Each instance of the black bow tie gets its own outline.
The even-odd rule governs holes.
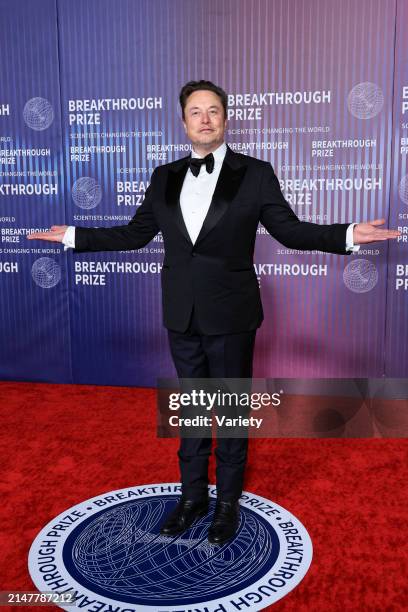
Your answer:
[[[194,176],[198,177],[202,165],[205,164],[206,170],[210,175],[213,171],[214,167],[214,157],[212,153],[211,153],[202,158],[191,158],[189,163],[189,167]]]

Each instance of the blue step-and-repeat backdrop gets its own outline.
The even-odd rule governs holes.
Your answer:
[[[331,0],[210,0],[200,3],[187,0],[0,0],[0,379],[155,386],[157,376],[174,375],[161,318],[160,272],[164,253],[159,234],[146,248],[132,252],[74,254],[53,243],[27,241],[26,234],[63,223],[93,227],[127,223],[142,202],[153,167],[187,155],[190,149],[181,122],[177,93],[186,80],[205,78],[220,84],[229,94],[228,142],[233,149],[271,162],[288,201],[301,219],[322,223],[360,221],[381,217],[404,232],[398,242],[374,244],[349,257],[289,250],[275,241],[259,226],[255,261],[266,317],[256,339],[255,376],[350,377],[407,377],[408,337],[408,264],[407,259],[408,213],[408,39],[405,33],[408,16],[407,1],[362,0],[358,2]]]

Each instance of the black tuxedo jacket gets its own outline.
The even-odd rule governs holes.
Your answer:
[[[258,222],[262,223],[268,232],[285,246],[296,249],[306,249],[345,254],[346,232],[348,224],[319,225],[300,221],[285,200],[271,165],[266,162],[236,153],[228,147],[208,213],[196,242],[192,244],[182,217],[179,198],[190,156],[156,168],[153,173],[142,204],[128,225],[108,228],[76,228],[76,252],[138,249],[144,246],[161,230],[163,236],[165,253],[161,275],[164,325],[171,330],[182,332],[187,330],[193,306],[200,330],[208,335],[234,333],[253,330],[261,324],[263,316],[258,283],[253,266],[253,254]]]

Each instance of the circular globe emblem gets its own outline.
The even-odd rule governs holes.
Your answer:
[[[349,112],[355,117],[359,119],[369,119],[375,117],[382,109],[384,102],[384,96],[380,87],[374,83],[368,82],[356,84],[349,93],[347,101]]]
[[[348,289],[356,293],[365,293],[372,290],[376,285],[378,281],[378,272],[376,266],[371,261],[364,259],[355,259],[346,266],[343,272],[343,279],[345,284]]]
[[[408,205],[408,175],[405,175],[401,180],[399,184],[399,194],[400,198],[404,203]]]
[[[72,190],[72,199],[77,206],[83,209],[93,209],[100,203],[102,196],[102,189],[98,182],[93,177],[81,177],[75,181]]]
[[[47,129],[52,124],[54,117],[54,111],[49,101],[41,97],[36,97],[27,101],[23,110],[23,115],[26,125],[32,129],[39,131]]]
[[[36,260],[32,265],[31,274],[34,281],[39,287],[46,288],[51,288],[57,285],[61,279],[61,267],[56,261],[48,257],[43,257]]]
[[[159,532],[163,519],[174,507],[180,494],[180,486],[174,482],[123,489],[90,499],[62,513],[41,530],[30,548],[29,572],[38,590],[75,593],[77,607],[84,607],[86,601],[92,601],[115,610],[157,611],[162,609],[171,612],[196,606],[200,609],[236,611],[235,603],[246,601],[251,611],[262,610],[290,592],[305,576],[312,560],[312,545],[309,535],[298,519],[282,507],[262,497],[244,491],[240,501],[240,524],[235,538],[219,547],[208,543],[207,534],[215,503],[216,489],[210,491],[210,512],[179,537],[161,536]],[[59,601],[60,608],[69,609],[73,607]]]

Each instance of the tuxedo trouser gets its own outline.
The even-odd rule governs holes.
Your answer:
[[[177,373],[179,378],[243,378],[250,379],[252,375],[252,364],[256,330],[232,334],[216,335],[205,335],[200,332],[193,312],[188,330],[183,333],[168,330],[170,349]],[[215,451],[217,498],[227,501],[237,501],[242,493],[248,445],[248,437],[234,438],[218,437]],[[181,437],[178,454],[183,497],[199,501],[208,496],[208,466],[212,443],[211,437],[199,438]]]

